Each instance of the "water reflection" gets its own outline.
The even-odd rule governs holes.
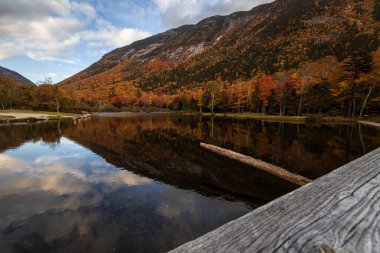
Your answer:
[[[160,252],[172,249],[250,211],[254,208],[292,190],[295,186],[275,177],[210,153],[199,148],[199,141],[212,143],[269,161],[311,178],[316,178],[378,147],[380,143],[380,137],[377,129],[347,125],[310,128],[300,125],[269,123],[258,121],[238,121],[172,117],[114,118],[97,118],[74,125],[71,121],[42,124],[21,125],[12,127],[0,126],[0,221],[0,252]]]
[[[209,173],[211,169],[203,170],[198,168],[212,168],[217,171],[226,163],[234,169],[238,169],[242,165],[230,162],[199,149],[199,142],[201,141],[214,144],[270,162],[307,177],[315,179],[379,147],[380,143],[379,129],[355,125],[324,125],[316,127],[308,127],[304,125],[265,122],[252,120],[227,120],[223,119],[211,120],[206,118],[156,117],[148,117],[146,118],[118,118],[112,119],[98,118],[65,131],[65,135],[94,150],[111,162],[120,162],[121,167],[127,163],[131,167],[135,168],[137,173],[150,173],[149,177],[159,177],[163,172],[170,173],[171,167],[181,167],[181,172],[191,170],[199,172],[190,174]],[[159,171],[153,172],[157,165],[161,166]],[[152,163],[153,170],[146,169]],[[145,170],[141,172],[142,166]],[[206,179],[210,180],[210,176]]]
[[[99,154],[109,162],[139,174],[185,189],[194,190],[208,196],[222,197],[228,200],[243,202],[253,207],[263,204],[294,189],[294,185],[260,171],[256,170],[219,156],[207,152],[199,147],[199,142],[207,131],[207,122],[198,122],[185,118],[162,117],[150,118],[108,119],[100,118],[78,125],[74,128],[70,128],[64,131],[64,135]]]
[[[53,148],[40,141],[27,143],[15,150],[10,150],[0,155],[0,214],[2,218],[0,222],[0,244],[2,252],[130,252],[152,252],[168,250],[251,210],[247,206],[216,199],[210,199],[193,192],[181,190],[126,171],[114,166],[92,152],[63,137],[58,145]]]

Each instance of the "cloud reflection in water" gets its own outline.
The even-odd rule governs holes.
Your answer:
[[[182,190],[118,168],[108,163],[102,157],[63,137],[60,143],[53,149],[41,142],[29,142],[16,149],[0,154],[0,222],[0,246],[3,252],[43,252],[47,249],[57,252],[109,252],[111,248],[117,252],[130,251],[162,251],[167,250],[196,237],[230,220],[247,213],[250,209],[243,205],[206,197],[194,192]]]

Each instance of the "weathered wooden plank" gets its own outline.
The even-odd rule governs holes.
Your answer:
[[[210,233],[194,241],[188,243],[172,251],[177,253],[182,252],[335,252],[380,252],[380,148],[346,165],[325,176],[320,178],[309,184],[260,208],[237,220],[233,221]]]
[[[276,176],[286,180],[297,185],[302,186],[311,182],[312,180],[297,174],[292,173],[278,166],[256,159],[252,157],[248,156],[229,150],[224,149],[210,144],[201,143],[200,146],[208,150],[220,155],[225,156],[229,158],[259,169]]]

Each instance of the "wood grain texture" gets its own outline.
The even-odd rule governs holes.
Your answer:
[[[348,164],[317,180],[256,210],[237,220],[233,221],[210,233],[194,241],[188,243],[172,251],[177,253],[182,252],[313,252],[339,252],[343,253],[356,252],[380,252],[380,148]]]
[[[206,149],[215,153],[229,158],[259,169],[276,176],[286,180],[297,185],[302,186],[311,182],[311,180],[300,175],[292,173],[278,166],[256,159],[252,157],[248,156],[229,150],[224,149],[210,144],[201,143],[200,146]]]

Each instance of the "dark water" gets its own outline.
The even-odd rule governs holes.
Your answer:
[[[75,124],[70,121],[30,125],[0,126],[0,252],[163,252],[174,248],[247,213],[257,207],[296,188],[291,184],[268,174],[215,155],[199,148],[200,141],[214,144],[265,160],[307,177],[315,179],[348,162],[380,146],[380,130],[373,128],[353,125],[309,127],[302,125],[271,123],[258,121],[218,120],[162,116],[139,118],[97,118]]]

